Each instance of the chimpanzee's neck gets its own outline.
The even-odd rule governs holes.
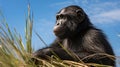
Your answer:
[[[82,45],[79,44],[83,41],[81,41],[82,39],[80,39],[78,40],[78,38],[75,38],[75,39],[69,39],[69,38],[67,38],[63,40],[62,44],[64,46],[64,48],[69,49],[71,50],[72,49],[74,51],[74,48],[76,50],[78,48],[78,50],[80,50],[79,48],[81,48]],[[81,42],[80,42],[81,41]]]

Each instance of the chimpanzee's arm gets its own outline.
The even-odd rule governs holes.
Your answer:
[[[33,54],[34,56],[42,59],[47,59],[48,61],[48,56],[51,57],[52,55],[56,56],[61,59],[64,60],[73,60],[75,59],[71,56],[70,56],[68,52],[62,48],[54,48],[46,47],[48,48],[41,49],[37,51]]]

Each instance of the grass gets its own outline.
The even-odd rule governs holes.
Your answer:
[[[37,59],[39,60],[40,65],[35,65],[35,63],[29,59],[33,58],[32,54],[34,50],[33,50],[31,42],[32,42],[32,36],[33,20],[33,14],[31,17],[30,6],[29,4],[28,6],[28,16],[26,20],[25,35],[25,39],[26,43],[24,44],[21,36],[16,30],[15,28],[12,32],[10,29],[4,17],[0,11],[0,16],[2,17],[0,24],[0,67],[88,67],[92,65],[92,66],[99,67],[112,67],[110,66],[101,65],[97,64],[83,63],[65,60],[61,60],[57,58],[56,59],[52,58],[55,56],[49,58],[51,58],[51,61],[48,61],[36,58]],[[40,40],[44,42],[40,37],[38,34],[37,34],[40,39]]]

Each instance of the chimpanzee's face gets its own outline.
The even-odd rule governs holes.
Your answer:
[[[71,34],[74,34],[77,28],[79,23],[83,20],[83,14],[84,16],[83,10],[80,9],[82,8],[70,7],[66,7],[66,8],[61,9],[63,10],[59,10],[61,11],[57,13],[56,18],[56,25],[54,27],[54,32],[57,37],[61,38],[65,38],[71,36],[73,35]]]

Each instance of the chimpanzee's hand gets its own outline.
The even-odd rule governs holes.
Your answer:
[[[33,54],[34,57],[36,57],[44,59],[48,59],[48,57],[51,57],[53,55],[52,50],[51,48],[44,48],[46,49],[41,49],[34,53]]]

